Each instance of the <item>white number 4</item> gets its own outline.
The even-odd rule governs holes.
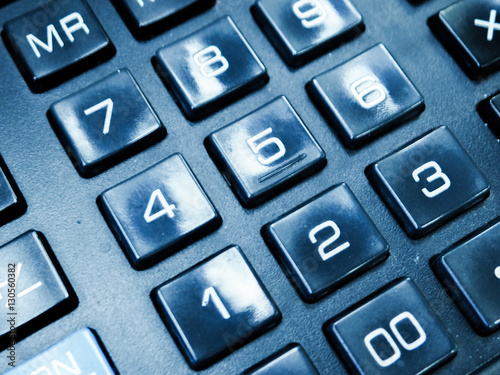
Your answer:
[[[169,218],[173,218],[175,215],[173,211],[176,207],[174,204],[169,205],[160,189],[157,189],[152,192],[144,214],[144,218],[147,223],[149,223],[167,214]],[[157,199],[162,207],[162,209],[152,214],[153,207]]]
[[[109,133],[112,114],[113,108],[113,101],[109,98],[107,98],[107,99],[83,111],[86,116],[88,116],[100,110],[105,108],[106,110],[105,120],[104,123],[103,134],[107,134]]]

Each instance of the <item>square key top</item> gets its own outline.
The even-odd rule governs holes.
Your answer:
[[[427,373],[451,359],[456,353],[456,346],[446,329],[438,319],[421,293],[410,279],[403,279],[389,285],[346,311],[326,322],[323,328],[326,336],[343,361],[350,373],[366,375],[410,375]]]
[[[280,322],[281,314],[241,251],[236,245],[218,253],[154,289],[150,295],[160,315],[189,364],[195,370],[202,370],[247,343]]]
[[[16,183],[8,169],[2,157],[0,155],[0,226],[19,217],[26,211],[27,205]]]
[[[269,103],[259,108],[245,117],[211,134],[205,141],[207,148],[215,163],[230,185],[240,201],[246,208],[254,207],[270,197],[279,193],[301,178],[322,168],[326,163],[325,154],[309,132],[288,101],[285,97],[279,97]]]
[[[500,16],[496,16],[500,9],[500,0],[466,0],[457,2],[442,10],[429,19],[429,26],[466,73],[474,80],[492,72],[500,67]]]
[[[113,0],[117,9],[122,15],[128,26],[137,39],[147,39],[192,17],[214,5],[215,0],[174,0],[166,1],[144,0]]]
[[[319,375],[317,370],[302,347],[298,344],[290,344],[278,352],[247,370],[242,375],[312,375]]]
[[[364,29],[362,17],[357,10],[349,0],[258,0],[251,8],[253,15],[282,57],[289,66],[296,67],[303,65],[335,46],[361,33]]]
[[[479,113],[483,119],[488,125],[491,130],[499,140],[500,138],[500,92],[492,97],[490,97],[482,101],[478,105],[478,109]]]
[[[389,247],[346,184],[341,184],[317,196],[263,228],[263,237],[298,290],[302,298],[307,302],[314,302],[327,293],[382,261],[389,255]]]
[[[482,335],[489,335],[500,328],[500,220],[496,219],[496,223],[491,224],[485,228],[461,241],[450,250],[446,251],[432,260],[431,265],[435,273],[476,331]]]
[[[82,0],[54,0],[19,17],[5,23],[3,34],[4,41],[23,76],[34,92],[44,91],[106,59],[110,58],[115,52],[113,45],[86,2]]]
[[[221,218],[211,203],[183,158],[180,154],[174,154],[133,177],[104,192],[99,196],[97,201],[106,221],[123,249],[131,264],[136,270],[141,270],[151,266],[183,247],[194,242],[203,236],[216,229],[221,223]]]
[[[311,98],[327,120],[335,129],[346,146],[355,149],[372,140],[377,136],[384,133],[421,112],[424,108],[424,100],[383,44],[378,44],[363,53],[340,65],[314,78],[307,84],[306,88]]]
[[[5,319],[0,319],[0,350],[7,348],[13,341],[17,342],[56,320],[76,308],[78,301],[74,292],[44,237],[40,232],[29,231],[0,247],[0,266],[3,270],[0,282],[0,309]],[[15,331],[10,330],[15,326]]]
[[[98,336],[90,328],[83,328],[64,339],[36,356],[16,367],[4,375],[24,375],[29,374],[33,375],[70,374],[111,375],[117,374],[111,361],[102,345]]]
[[[164,138],[166,131],[131,74],[127,69],[121,69],[92,85],[53,104],[48,111],[48,116],[53,128],[78,171],[82,176],[87,178],[92,177]]]
[[[243,96],[245,94],[263,85],[269,80],[266,69],[234,23],[230,17],[226,16],[206,26],[202,29],[180,40],[158,50],[156,54],[156,64],[157,72],[164,81],[185,114],[191,120],[199,120]]]
[[[367,167],[366,174],[372,184],[400,222],[409,236],[413,238],[419,238],[446,222],[487,197],[490,189],[487,181],[471,159],[452,134],[446,127],[442,126],[426,134],[398,151]]]

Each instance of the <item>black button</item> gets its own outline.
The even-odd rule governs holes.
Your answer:
[[[361,15],[349,0],[258,0],[251,9],[255,18],[288,65],[295,67],[303,65],[319,55],[329,50],[333,47],[359,34],[364,30],[364,26]]]
[[[147,268],[212,231],[216,229],[221,223],[221,218],[211,203],[181,155],[175,154],[125,181],[102,193],[98,198],[98,203],[105,218],[133,267],[138,270]]]
[[[157,71],[174,96],[187,117],[192,120],[198,120],[216,111],[247,93],[265,84],[268,80],[266,69],[234,23],[231,18],[226,16],[214,22],[194,33],[157,51],[156,55]]]
[[[206,146],[214,161],[229,183],[242,204],[247,207],[253,207],[284,190],[299,179],[320,169],[326,164],[325,155],[285,97],[280,97],[259,108],[245,117],[211,134],[206,140]]]
[[[298,344],[290,344],[273,355],[245,371],[242,375],[312,375],[319,375],[317,370],[302,347]]]
[[[389,247],[350,190],[344,183],[313,198],[296,209],[263,228],[264,238],[297,288],[302,298],[308,302],[313,302],[386,258],[389,254]]]
[[[424,102],[422,97],[401,69],[384,45],[378,44],[363,53],[340,65],[314,78],[306,87],[311,98],[328,121],[336,130],[347,147],[352,149],[357,148],[371,140],[376,136],[384,133],[424,110]]]
[[[500,374],[500,356],[497,356],[497,357],[472,373],[469,375],[496,375]]]
[[[414,238],[418,238],[448,221],[488,196],[490,188],[485,178],[449,130],[443,126],[430,132],[394,153],[368,167],[365,172],[372,184],[403,226],[408,235]]]
[[[48,113],[49,118],[56,133],[78,171],[84,177],[91,177],[116,164],[164,138],[166,131],[130,73],[127,69],[122,69],[92,85],[53,104]]]
[[[407,278],[389,285],[348,310],[333,318],[324,325],[324,332],[330,342],[350,371],[357,374],[376,375],[411,375],[429,372],[452,358],[456,353],[456,346],[448,333],[413,282]]]
[[[8,169],[2,157],[0,155],[0,226],[19,217],[26,211],[27,205],[16,183]]]
[[[167,29],[177,25],[207,9],[215,4],[215,0],[173,0],[167,2],[151,0],[114,0],[116,8],[121,14],[130,29],[137,39],[147,39]]]
[[[4,40],[21,72],[33,91],[37,92],[44,91],[106,59],[110,58],[115,52],[113,45],[89,7],[83,0],[66,1],[62,0],[54,0],[19,17],[5,23],[3,35]],[[44,21],[42,25],[40,20]]]
[[[238,247],[234,246],[220,252],[154,289],[151,294],[153,300],[160,315],[175,339],[180,349],[191,367],[200,370],[209,366],[219,359],[229,354],[280,322],[281,314],[242,253]]]
[[[102,345],[98,336],[93,331],[88,328],[84,328],[72,334],[43,352],[23,363],[7,373],[10,375],[43,374],[79,374],[102,375],[112,375],[117,374],[110,359]]]
[[[500,220],[496,220],[496,224],[492,224],[476,234],[465,239],[451,249],[436,257],[431,263],[433,270],[474,328],[480,334],[487,335],[492,333],[500,328],[500,246]]]
[[[471,78],[479,78],[490,73],[500,67],[500,15],[496,15],[500,8],[498,0],[478,0],[470,1],[466,0],[455,3],[444,9],[429,19],[429,25],[448,51]]]
[[[0,266],[4,271],[0,280],[0,308],[3,312],[5,319],[0,320],[0,348],[4,349],[11,345],[12,339],[17,342],[68,313],[76,307],[78,303],[77,298],[47,242],[41,233],[33,231],[29,231],[6,244],[0,248]],[[15,327],[14,336],[10,335],[11,327]]]
[[[500,139],[500,93],[481,101],[478,105],[478,110],[481,116],[498,139]]]

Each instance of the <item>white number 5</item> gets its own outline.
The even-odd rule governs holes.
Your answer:
[[[422,191],[427,198],[433,198],[450,188],[451,182],[447,175],[443,173],[441,168],[438,163],[434,161],[430,161],[421,166],[413,171],[412,175],[414,180],[417,182],[421,181],[419,175],[426,170],[431,168],[435,170],[435,173],[425,179],[430,183],[438,179],[442,179],[443,183],[441,186],[431,191],[430,192],[427,188],[423,188]]]
[[[266,158],[261,157],[263,156],[258,156],[257,160],[264,165],[268,165],[274,162],[279,159],[285,155],[286,149],[284,145],[280,139],[275,137],[268,138],[260,143],[256,142],[264,137],[272,133],[272,128],[269,127],[263,131],[247,140],[247,143],[255,155],[258,155],[259,151],[265,147],[274,144],[278,147],[278,152],[271,156]]]

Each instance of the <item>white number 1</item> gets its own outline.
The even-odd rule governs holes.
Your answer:
[[[214,305],[222,317],[226,320],[230,318],[230,315],[228,311],[222,302],[217,292],[214,287],[208,287],[204,292],[202,302],[202,306],[205,307],[209,304],[210,299],[212,299]]]
[[[112,114],[113,108],[113,101],[109,98],[105,100],[83,111],[86,116],[88,116],[102,109],[106,108],[106,112],[103,131],[103,134],[107,134],[109,133]]]

